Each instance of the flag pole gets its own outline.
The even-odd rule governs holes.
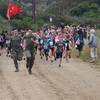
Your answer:
[[[12,32],[11,31],[11,25],[10,21],[11,21],[9,14],[9,5],[11,1],[12,0],[8,0],[7,13],[6,17],[7,15],[8,24],[9,28],[8,26],[8,33]]]

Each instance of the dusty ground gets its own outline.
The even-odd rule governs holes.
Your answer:
[[[49,60],[49,62],[45,62],[45,60],[42,60],[37,56],[34,67],[33,68],[33,74],[30,76],[27,71],[25,67],[25,61],[20,62],[19,67],[20,65],[20,72],[16,73],[14,71],[14,66],[12,60],[4,55],[0,56],[0,100],[100,100],[100,71],[97,70],[92,67],[88,64],[81,61],[77,59],[71,59],[69,63],[65,63],[65,61],[64,60],[63,65],[60,69],[55,61],[52,65]]]

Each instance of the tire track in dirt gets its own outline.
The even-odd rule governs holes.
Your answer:
[[[6,92],[4,91],[3,91],[3,87],[5,87],[7,92],[8,92],[9,95],[11,100],[20,100],[12,88],[6,80],[1,69],[0,70],[0,83],[2,91],[3,92]],[[6,93],[4,93],[5,95],[6,96]],[[7,98],[8,97],[6,97],[6,98]]]
[[[40,80],[48,86],[46,87],[50,87],[51,89],[55,94],[57,98],[57,100],[65,100],[70,97],[69,96],[66,92],[65,94],[65,92],[62,88],[56,87],[58,86],[54,83],[44,74],[42,72],[39,68],[39,66],[35,64],[35,67],[34,67],[36,71],[36,73],[34,73],[34,76],[38,78]]]
[[[49,77],[50,73],[50,72],[45,72],[45,69],[43,71],[43,68],[41,67],[46,66],[50,67],[49,65],[45,65],[44,61],[43,63],[37,63],[34,68],[35,68],[36,72],[34,75],[35,76],[43,82],[46,83],[46,86],[51,88],[52,92],[53,90],[55,95],[58,99],[56,100],[73,100],[72,97],[73,99],[75,95],[75,98],[82,98],[80,99],[83,100],[96,100],[94,99],[95,97],[96,96],[92,96],[88,94],[88,95],[83,91],[85,91],[84,88],[86,87],[83,87],[85,84],[84,85],[83,81],[87,78],[84,79],[84,77],[80,76],[80,73],[76,78],[72,75],[72,71],[68,73],[69,77],[71,74],[72,79],[70,81],[68,77],[67,79],[69,80],[64,82],[67,83],[69,87],[69,93],[61,86],[60,88],[59,85],[57,82],[61,82],[57,79],[55,78],[57,77],[51,78]],[[76,86],[78,85],[76,84],[74,85],[72,81],[72,80],[75,81],[75,79],[78,79],[78,82],[75,83],[77,83],[82,82],[82,84],[83,85]],[[60,78],[62,77],[63,79],[64,80],[64,78],[62,76],[62,73],[62,72],[67,73],[64,71],[61,72],[61,73],[57,72],[61,77]],[[86,89],[89,91],[93,89],[88,89],[90,90]],[[55,81],[51,80],[54,79],[55,79]],[[43,67],[45,68],[47,67]],[[49,69],[47,70],[49,71]],[[80,81],[79,79],[80,77]],[[82,88],[80,87],[82,86]],[[76,99],[74,99],[76,100],[78,99]],[[46,75],[47,74],[49,75]],[[80,90],[81,89],[83,90]]]

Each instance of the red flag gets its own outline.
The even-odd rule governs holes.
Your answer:
[[[6,17],[9,19],[10,19],[10,17],[14,16],[22,12],[22,8],[19,6],[15,4],[11,4],[11,2],[8,6],[7,13]]]

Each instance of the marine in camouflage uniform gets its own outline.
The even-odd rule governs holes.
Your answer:
[[[35,37],[33,35],[31,30],[28,30],[28,31],[24,37],[24,44],[25,48],[26,60],[26,67],[28,70],[29,74],[32,74],[32,70],[31,72],[34,62],[35,58]]]
[[[18,72],[19,71],[18,62],[19,61],[21,61],[23,56],[23,50],[21,46],[21,38],[18,34],[17,30],[15,30],[12,32],[11,43],[11,56],[14,62],[15,68],[15,72]]]

